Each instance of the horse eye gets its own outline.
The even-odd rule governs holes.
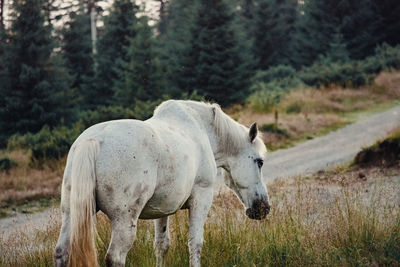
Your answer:
[[[264,161],[262,159],[258,158],[259,159],[255,159],[255,161],[257,164],[260,169],[263,165]]]

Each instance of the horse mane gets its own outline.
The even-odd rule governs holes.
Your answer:
[[[231,117],[224,113],[219,105],[215,103],[213,104],[205,102],[186,100],[168,100],[159,105],[154,112],[154,116],[164,114],[171,114],[170,110],[184,112],[188,114],[190,110],[194,111],[196,119],[210,120],[216,134],[219,145],[225,149],[224,152],[231,154],[235,154],[249,142],[249,129],[232,119]],[[185,106],[184,110],[180,109]]]
[[[214,116],[212,124],[215,127],[216,135],[221,148],[222,146],[228,154],[236,154],[240,148],[246,145],[249,140],[248,129],[231,118],[231,117],[224,113],[218,104],[211,104],[211,106]]]

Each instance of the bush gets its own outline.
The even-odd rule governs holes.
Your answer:
[[[276,124],[272,123],[273,124],[263,124],[260,128],[260,130],[264,132],[268,132],[277,134],[282,135],[287,137],[291,137],[290,136],[289,132],[285,129],[277,127]]]
[[[262,82],[258,82],[252,86],[253,93],[247,98],[247,105],[254,110],[260,112],[266,112],[271,111],[274,106],[279,103],[281,97],[285,91],[271,83],[266,84]]]
[[[95,124],[106,121],[118,119],[134,119],[136,118],[135,114],[132,110],[118,106],[100,106],[94,110],[91,110],[83,112],[79,115],[79,123],[81,123],[84,129],[85,129]]]
[[[31,163],[41,165],[45,159],[59,159],[66,155],[75,139],[79,136],[83,129],[77,125],[71,128],[63,126],[55,128],[52,131],[46,124],[38,133],[34,134],[29,133],[24,135],[14,135],[9,139],[8,146],[8,150],[23,149],[29,149],[32,151],[31,158]]]
[[[137,119],[144,120],[145,120],[151,117],[156,107],[164,101],[164,99],[159,99],[157,100],[152,101],[150,100],[146,101],[136,100],[135,102],[134,111],[137,117]]]
[[[375,51],[375,55],[371,56],[364,60],[364,66],[363,71],[369,74],[376,74],[383,70],[400,69],[400,45],[396,46],[397,47],[392,47],[386,44],[380,45],[382,46],[377,47]]]
[[[288,91],[288,90],[300,87],[304,84],[302,82],[296,75],[296,71],[293,67],[284,65],[277,65],[279,66],[269,68],[267,71],[261,71],[257,72],[255,76],[253,77],[252,82],[253,86],[251,87],[251,91],[257,90],[257,84],[261,83],[268,84],[268,87],[273,87],[274,90],[281,90]]]
[[[254,78],[253,77],[254,81],[262,82],[266,83],[270,82],[274,80],[278,80],[290,78],[295,78],[296,72],[296,71],[293,67],[285,65],[277,65],[279,66],[269,68],[269,69],[265,71],[261,71],[257,72]]]
[[[292,89],[302,87],[303,85],[302,81],[295,76],[296,72],[294,68],[289,66],[283,65],[278,65],[278,66],[269,68],[267,71],[260,71],[253,77],[252,84],[250,91],[253,92],[247,99],[247,105],[256,111],[261,112],[267,112],[271,110],[275,105],[279,103],[282,95],[283,95]]]
[[[327,62],[326,60],[322,59],[311,66],[304,68],[299,72],[299,76],[302,81],[306,84],[312,86],[318,87],[323,86],[328,86],[332,84],[339,85],[343,87],[359,87],[368,83],[370,80],[367,74],[365,73],[361,62],[356,61],[342,62]]]
[[[11,159],[7,157],[5,157],[0,159],[0,171],[6,171],[6,172],[15,167],[18,166],[18,163]]]

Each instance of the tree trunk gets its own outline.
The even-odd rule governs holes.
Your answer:
[[[91,31],[92,47],[92,51],[94,55],[97,53],[96,47],[97,37],[96,19],[96,13],[94,5],[91,8],[90,12],[91,26]]]
[[[168,0],[159,0],[160,4],[159,13],[159,19],[158,30],[160,34],[165,34],[167,27],[167,18],[168,20],[167,12],[167,8]]]
[[[5,1],[7,0],[0,0],[0,28],[4,28],[4,11]]]

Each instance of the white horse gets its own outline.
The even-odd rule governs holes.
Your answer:
[[[84,131],[73,144],[69,152],[63,179],[61,200],[62,226],[54,257],[55,266],[98,266],[94,240],[95,230],[95,213],[100,210],[106,214],[111,221],[112,229],[111,241],[106,256],[106,266],[124,266],[126,256],[136,237],[137,219],[155,219],[155,239],[154,244],[157,266],[164,266],[169,243],[168,216],[182,209],[189,209],[189,235],[188,242],[191,266],[199,266],[203,239],[203,226],[211,205],[218,166],[224,168],[228,173],[224,182],[234,190],[246,209],[247,216],[253,219],[264,219],[269,212],[270,207],[266,188],[262,181],[261,169],[266,148],[259,137],[256,123],[249,129],[234,121],[222,111],[218,105],[198,102],[169,100],[161,104],[155,111],[153,117],[146,121],[130,120],[117,120],[97,124]]]

